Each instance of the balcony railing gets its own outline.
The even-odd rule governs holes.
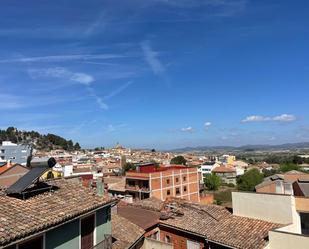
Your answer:
[[[137,191],[145,192],[149,192],[150,190],[149,188],[145,187],[136,186],[136,185],[134,186],[130,185],[126,185],[126,187],[124,187],[128,190]]]

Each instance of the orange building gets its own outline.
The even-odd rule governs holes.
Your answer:
[[[182,166],[176,165],[156,167],[154,164],[149,164],[145,165],[138,166],[136,170],[132,171],[128,171],[126,175],[126,192],[132,195],[137,199],[143,199],[151,197],[155,197],[161,200],[166,200],[167,198],[174,197],[180,198],[196,202],[200,202],[199,187],[199,175],[197,168],[193,168]]]

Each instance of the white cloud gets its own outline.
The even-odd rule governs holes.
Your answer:
[[[206,122],[204,123],[204,127],[207,131],[209,128],[212,124],[211,122]]]
[[[293,115],[289,114],[284,114],[277,116],[273,117],[273,119],[274,121],[287,122],[295,121],[296,119],[297,118]]]
[[[190,133],[194,132],[194,129],[193,128],[189,126],[189,127],[182,128],[181,131],[185,132],[189,132]]]
[[[87,89],[91,97],[93,97],[101,109],[106,110],[108,109],[108,104],[104,103],[103,99],[96,94],[95,90],[91,85],[91,83],[95,81],[94,77],[88,74],[80,72],[73,72],[65,68],[61,67],[54,67],[56,68],[38,69],[34,69],[28,70],[29,75],[34,79],[44,77],[50,77],[68,80],[84,85]]]
[[[144,56],[147,63],[148,63],[152,70],[155,75],[161,75],[165,72],[165,68],[161,62],[158,58],[158,53],[152,49],[151,45],[150,45],[149,41],[144,41],[141,45]]]
[[[242,120],[241,121],[242,123],[253,122],[263,122],[268,121],[285,122],[291,122],[296,120],[296,118],[294,115],[290,114],[282,114],[280,115],[271,117],[258,115],[254,115],[248,116]]]
[[[77,60],[86,61],[96,59],[111,59],[127,57],[127,56],[116,54],[68,54],[66,55],[52,55],[46,56],[28,57],[24,57],[12,58],[4,59],[0,60],[0,63],[8,63],[17,62],[21,63],[38,62],[60,62]]]
[[[271,120],[267,117],[256,115],[250,115],[252,116],[247,116],[246,118],[241,121],[241,122],[245,123],[246,122],[259,122]]]
[[[94,79],[93,76],[83,73],[73,73],[71,77],[70,76],[70,80],[78,82],[82,84],[89,85],[92,81],[93,83]]]
[[[36,69],[32,69],[28,70],[29,75],[34,79],[44,77],[50,77],[64,79],[76,82],[81,84],[88,85],[95,80],[94,77],[88,74],[83,73],[79,72],[73,72],[65,68],[61,67],[53,67],[55,68]]]

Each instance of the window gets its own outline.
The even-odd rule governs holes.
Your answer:
[[[167,195],[170,195],[170,190],[167,190]]]
[[[135,186],[135,181],[129,180],[128,181],[128,185],[131,186]]]
[[[169,184],[170,182],[169,178],[168,180],[167,178],[166,183]]]
[[[18,248],[21,249],[43,249],[43,236],[38,236],[40,237],[37,237],[33,239],[27,241],[18,245]]]
[[[180,195],[180,188],[176,188],[176,195]]]
[[[185,192],[187,191],[187,187],[185,185],[183,188],[184,193]]]
[[[168,235],[166,235],[165,238],[165,242],[167,243],[171,243],[171,237]]]
[[[150,236],[152,239],[159,240],[159,232],[157,231]]]
[[[307,213],[300,213],[301,225],[302,234],[309,235],[309,214]]]
[[[188,240],[187,241],[187,249],[200,249],[200,247],[199,243],[194,241]]]
[[[5,150],[3,149],[1,149],[1,153],[5,153]]]
[[[186,176],[184,176],[183,179],[184,183],[186,180]]]
[[[179,182],[179,178],[177,176],[176,179],[176,183]]]

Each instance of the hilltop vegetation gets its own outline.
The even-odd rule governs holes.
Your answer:
[[[10,127],[5,130],[0,130],[0,142],[5,141],[10,141],[14,143],[23,143],[32,144],[35,149],[44,150],[58,149],[71,150],[80,150],[81,148],[78,142],[74,144],[72,140],[67,140],[60,136],[52,134],[43,135],[35,131],[21,131],[14,127]]]

